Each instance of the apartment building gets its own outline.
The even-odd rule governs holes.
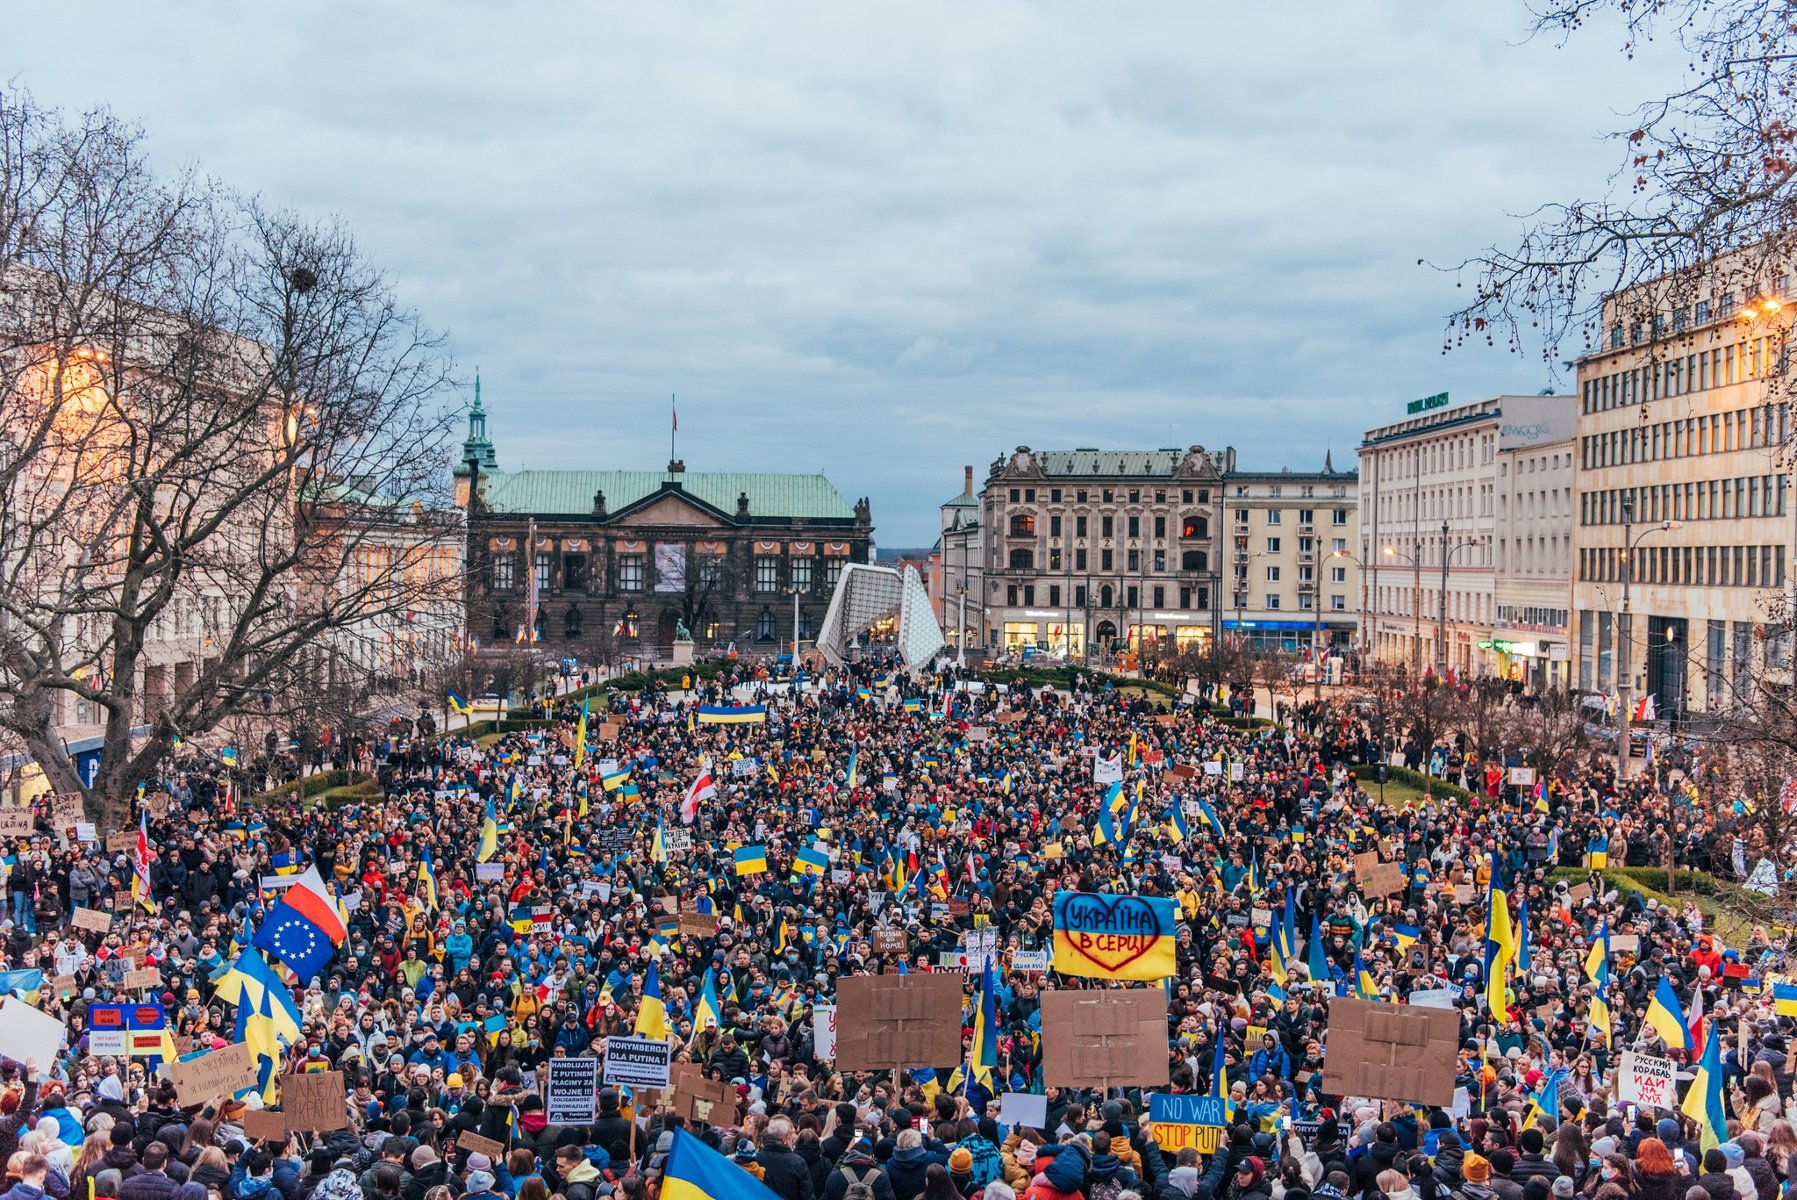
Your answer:
[[[1218,633],[1223,485],[1234,451],[1211,452],[1197,446],[1121,452],[1094,448],[1037,452],[1024,445],[992,464],[980,496],[974,544],[983,557],[983,568],[976,576],[952,544],[951,520],[966,524],[964,496],[944,506],[944,579],[949,588],[977,579],[978,591],[969,593],[968,615],[987,651],[1017,653],[1031,647],[1075,658],[1137,652],[1150,659],[1188,650],[1206,651]]]
[[[1231,641],[1254,649],[1304,653],[1319,645],[1336,654],[1352,648],[1356,640],[1361,599],[1358,560],[1358,479],[1355,471],[1336,471],[1328,454],[1320,472],[1251,472],[1232,470],[1225,473],[1227,606],[1222,625]]]
[[[1535,692],[1566,687],[1572,683],[1568,615],[1570,601],[1575,469],[1575,415],[1570,405],[1556,405],[1531,419],[1509,414],[1500,423],[1498,440],[1494,570],[1494,612],[1488,647],[1495,659],[1496,673]]]
[[[1787,354],[1790,284],[1783,269],[1737,255],[1687,277],[1667,277],[1606,302],[1602,347],[1578,361],[1577,488],[1573,597],[1577,686],[1610,692],[1625,682],[1633,695],[1652,694],[1659,717],[1725,709],[1735,687],[1748,685],[1759,669],[1788,670],[1790,645],[1782,625],[1767,625],[1768,602],[1785,594],[1793,537],[1784,449],[1791,432],[1787,407],[1776,392]]]

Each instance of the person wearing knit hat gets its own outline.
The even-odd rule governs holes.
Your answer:
[[[973,1162],[972,1152],[967,1147],[957,1147],[950,1154],[948,1160],[948,1168],[952,1176],[961,1177],[971,1177]]]
[[[1570,1176],[1557,1176],[1552,1184],[1551,1193],[1555,1200],[1572,1200],[1576,1193],[1574,1182]]]
[[[1468,1184],[1484,1186],[1489,1184],[1490,1176],[1490,1162],[1475,1152],[1467,1152],[1463,1158],[1461,1166],[1462,1176]]]

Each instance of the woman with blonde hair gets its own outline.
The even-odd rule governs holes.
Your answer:
[[[1793,1168],[1797,1168],[1797,1130],[1789,1120],[1781,1118],[1772,1122],[1766,1132],[1767,1138],[1766,1156],[1782,1179],[1790,1179]]]
[[[69,1176],[71,1190],[77,1195],[87,1195],[87,1179],[105,1169],[105,1159],[111,1148],[111,1120],[107,1119],[105,1129],[95,1128],[88,1133],[76,1158],[74,1171]]]

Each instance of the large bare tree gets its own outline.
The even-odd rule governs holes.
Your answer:
[[[1632,55],[1651,40],[1678,45],[1687,64],[1681,75],[1643,87],[1644,94],[1660,93],[1634,110],[1609,134],[1618,164],[1603,195],[1556,200],[1531,214],[1517,243],[1492,247],[1461,266],[1476,281],[1470,302],[1450,317],[1449,344],[1475,339],[1541,353],[1552,370],[1562,361],[1617,342],[1678,354],[1699,326],[1697,305],[1709,305],[1711,316],[1734,316],[1722,304],[1763,317],[1757,302],[1797,260],[1797,23],[1784,0],[1536,0],[1533,10],[1540,36],[1592,36],[1591,29],[1619,29],[1622,52]],[[1769,384],[1777,398],[1785,398],[1788,369],[1781,355]]]
[[[89,814],[110,828],[128,820],[130,798],[179,737],[194,738],[245,712],[282,724],[315,680],[366,669],[376,643],[422,608],[442,605],[456,587],[455,529],[429,527],[445,511],[448,414],[435,408],[448,370],[437,344],[341,225],[275,210],[192,173],[159,179],[145,162],[140,131],[103,111],[69,119],[17,92],[0,95],[0,727],[20,738],[58,791],[82,790],[60,737],[74,712],[101,731],[102,763],[89,791]]]

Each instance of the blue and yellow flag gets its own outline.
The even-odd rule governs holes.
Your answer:
[[[700,994],[694,1010],[693,1021],[693,1031],[695,1035],[708,1029],[721,1029],[721,1005],[715,985],[715,968],[708,967],[703,978]]]
[[[1393,922],[1389,927],[1400,951],[1405,952],[1420,938],[1422,931],[1420,927],[1397,922]]]
[[[589,700],[583,697],[581,713],[577,726],[573,756],[573,767],[578,771],[582,766],[585,758],[588,726],[589,706]]]
[[[969,1057],[971,1078],[990,1092],[994,1091],[994,1078],[998,1060],[998,1032],[992,958],[988,955],[984,961],[975,1000],[975,1016]]]
[[[1700,1128],[1700,1153],[1721,1145],[1727,1136],[1723,1089],[1725,1081],[1720,1048],[1721,1021],[1711,1021],[1708,1038],[1694,1078],[1681,1105],[1681,1112],[1692,1119]]]
[[[457,714],[465,716],[471,716],[473,712],[472,708],[464,698],[454,691],[447,691],[446,696],[449,707]]]
[[[736,875],[740,877],[764,873],[769,869],[765,845],[742,846],[734,851],[734,866]]]
[[[498,826],[493,802],[490,797],[486,802],[483,822],[477,852],[477,863],[484,863],[491,860],[497,852]]]
[[[418,879],[424,886],[425,900],[429,910],[435,913],[439,908],[439,896],[429,847],[422,848],[418,870]]]
[[[1685,1023],[1682,1010],[1669,978],[1662,974],[1648,1006],[1645,1016],[1646,1023],[1654,1029],[1668,1048],[1688,1051],[1693,1049],[1690,1030]]]
[[[1485,942],[1486,996],[1489,1009],[1494,1019],[1500,1022],[1508,1021],[1507,982],[1509,968],[1515,957],[1516,947],[1502,874],[1502,869],[1497,852],[1493,850],[1491,858],[1491,876],[1488,894],[1488,909]]]
[[[1774,1013],[1783,1016],[1797,1015],[1797,984],[1775,983],[1773,988]]]
[[[724,724],[761,723],[766,721],[766,709],[764,705],[732,706],[700,705],[697,714],[697,721],[701,724]]]
[[[779,1200],[779,1196],[756,1177],[740,1167],[684,1129],[676,1129],[673,1134],[673,1143],[665,1164],[660,1189],[661,1200]]]
[[[1072,892],[1057,892],[1053,908],[1053,968],[1062,974],[1098,978],[1159,981],[1176,973],[1177,903],[1173,898]]]
[[[816,845],[802,847],[798,852],[794,864],[797,871],[802,874],[824,875],[828,870],[830,860],[826,850]]]
[[[661,992],[656,963],[650,962],[634,1026],[635,1035],[658,1040],[667,1040],[670,1032],[665,1004]]]
[[[631,781],[631,769],[624,767],[614,772],[601,775],[601,787],[608,792],[616,791]]]

